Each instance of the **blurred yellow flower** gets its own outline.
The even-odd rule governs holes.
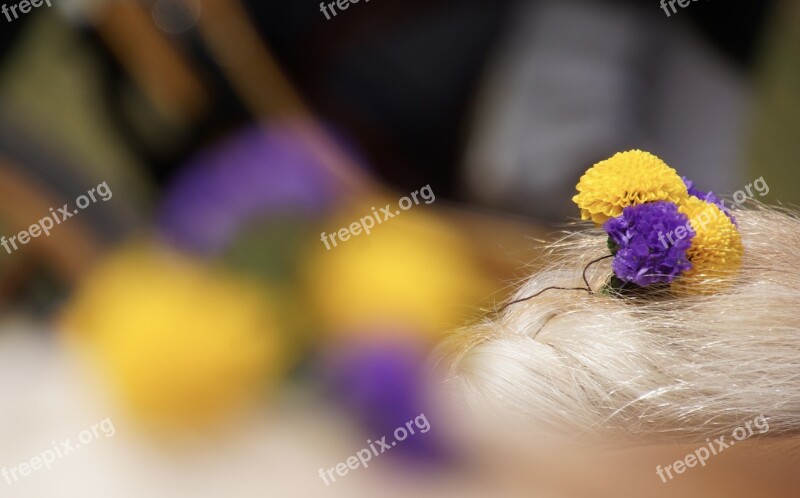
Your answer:
[[[581,220],[592,219],[598,226],[611,218],[620,216],[625,206],[657,201],[670,201],[677,204],[688,197],[687,187],[676,171],[655,155],[639,150],[633,150],[618,153],[609,159],[597,163],[582,176],[577,186],[578,194],[574,196],[573,200],[581,210]]]
[[[265,381],[274,381],[279,374],[281,358],[276,323],[265,296],[259,287],[186,260],[175,254],[160,252],[152,248],[137,247],[122,251],[101,264],[82,285],[66,309],[63,324],[73,339],[86,346],[99,361],[114,391],[140,420],[170,428],[189,428],[204,427],[230,413],[258,395]]]
[[[327,330],[339,336],[395,330],[413,330],[432,340],[452,327],[462,325],[475,307],[489,292],[487,281],[469,251],[469,241],[433,216],[408,211],[374,228],[371,234],[352,238],[329,251],[317,242],[307,269],[310,293]],[[344,226],[350,220],[356,220],[365,211],[357,209],[332,222],[332,226]]]

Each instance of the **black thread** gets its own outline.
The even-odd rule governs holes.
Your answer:
[[[512,305],[532,299],[549,290],[583,291],[591,295],[595,293],[591,288],[586,275],[589,268],[594,264],[606,259],[613,257],[614,255],[609,254],[591,261],[587,264],[583,270],[582,275],[586,287],[561,287],[555,286],[547,287],[532,295],[509,302],[497,311],[498,314]]]

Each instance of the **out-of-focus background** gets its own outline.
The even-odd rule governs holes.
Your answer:
[[[617,151],[639,148],[654,152],[703,189],[730,195],[762,177],[770,192],[755,196],[765,203],[800,201],[800,4],[794,1],[727,2],[577,1],[342,0],[338,2],[219,0],[8,0],[0,12],[0,466],[0,495],[40,497],[471,496],[693,496],[714,491],[729,496],[795,496],[800,482],[783,482],[777,461],[760,457],[761,469],[736,459],[664,487],[640,455],[569,474],[551,460],[533,460],[480,446],[449,414],[429,377],[429,353],[443,335],[495,309],[520,280],[546,261],[540,244],[577,215],[570,199],[582,171]]]

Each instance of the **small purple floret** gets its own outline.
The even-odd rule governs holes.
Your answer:
[[[680,213],[674,203],[662,201],[625,207],[621,216],[609,220],[604,224],[604,228],[618,249],[612,263],[612,268],[617,277],[624,282],[633,283],[642,287],[657,283],[668,283],[692,267],[686,256],[687,251],[690,247],[694,233],[687,230],[684,238],[677,238],[676,228],[689,226],[687,215]]]
[[[686,177],[681,177],[686,186],[689,194],[709,203],[714,204],[719,207],[722,212],[728,217],[735,226],[739,227],[734,217],[728,208],[724,204],[724,200],[719,199],[712,191],[705,192],[695,188],[694,186],[694,182]]]

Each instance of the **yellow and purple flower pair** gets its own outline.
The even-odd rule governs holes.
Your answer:
[[[741,264],[743,248],[735,220],[715,194],[695,189],[692,181],[678,175],[676,171],[655,155],[639,150],[618,153],[609,159],[597,163],[582,176],[577,186],[578,193],[572,199],[580,207],[582,219],[590,219],[605,229],[609,236],[609,246],[614,256],[612,268],[618,282],[639,287],[673,283],[685,292],[705,292],[707,286],[695,285],[704,281],[716,281],[737,271]]]

